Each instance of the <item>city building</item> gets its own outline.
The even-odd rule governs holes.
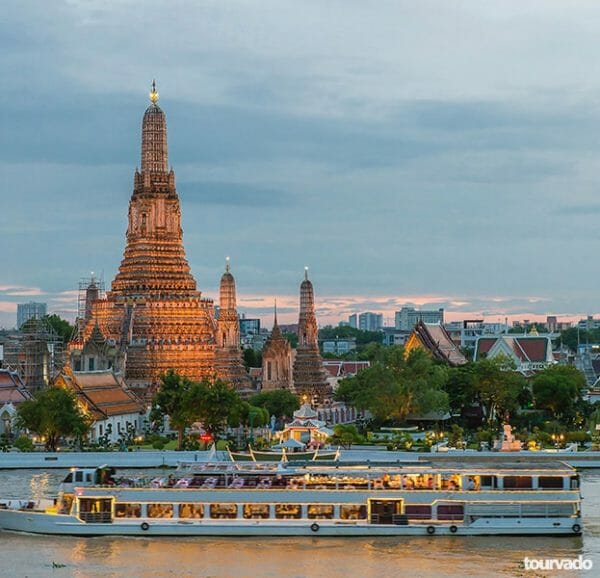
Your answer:
[[[558,321],[557,316],[547,316],[546,323],[547,328],[550,333],[554,333],[561,332],[572,327],[572,323],[568,321]]]
[[[383,315],[371,312],[366,312],[359,314],[358,321],[359,326],[358,328],[363,331],[380,331],[383,326]]]
[[[494,337],[481,337],[477,339],[474,357],[475,361],[485,358],[493,359],[499,356],[504,356],[513,360],[516,365],[517,370],[527,375],[533,372],[542,370],[555,363],[550,336],[533,333],[528,335],[506,334]]]
[[[47,315],[47,303],[34,302],[32,301],[24,304],[17,304],[17,328],[20,329],[23,324],[30,319],[41,319]]]
[[[358,314],[353,314],[349,316],[348,320],[348,324],[351,328],[358,329],[358,322],[359,324],[358,318]]]
[[[143,422],[147,412],[147,408],[136,395],[128,389],[121,377],[110,370],[105,371],[75,372],[66,366],[57,376],[52,385],[62,387],[74,392],[78,404],[86,414],[90,416],[93,420],[90,436],[91,441],[97,441],[104,436],[111,443],[117,443],[122,439],[142,433],[143,429]]]
[[[492,323],[486,322],[482,319],[467,319],[467,320],[452,322],[444,324],[446,330],[456,345],[462,349],[473,351],[478,338],[484,335],[498,335],[508,332],[509,328],[508,323]]]
[[[244,337],[255,335],[259,335],[261,331],[261,324],[260,319],[256,318],[246,318],[245,314],[241,314],[239,319],[240,331],[241,336]]]
[[[384,346],[404,346],[412,331],[401,330],[390,327],[385,327],[382,329],[383,335],[383,340],[382,342]]]
[[[318,344],[318,327],[315,313],[313,285],[308,277],[308,272],[306,268],[305,277],[300,286],[300,308],[298,336],[298,344],[294,361],[293,372],[294,391],[301,398],[305,397],[316,405],[322,404],[331,397],[331,388],[328,382],[328,375],[323,366]]]
[[[581,320],[577,323],[577,327],[581,330],[585,330],[587,331],[600,329],[600,318],[595,318],[592,316],[587,316],[587,318]]]
[[[344,355],[356,349],[356,338],[336,338],[327,339],[321,340],[321,349],[324,354]]]
[[[467,360],[455,343],[452,340],[443,325],[426,323],[418,321],[413,330],[405,345],[405,352],[408,356],[415,348],[420,348],[425,350],[436,359],[444,362],[451,366],[458,366],[467,363]]]
[[[369,367],[371,362],[367,361],[352,361],[340,360],[324,359],[323,362],[324,367],[329,374],[329,383],[333,391],[336,390],[340,380],[346,378],[353,377],[360,371]]]
[[[395,328],[398,329],[408,331],[412,331],[416,324],[420,321],[427,324],[444,324],[444,309],[442,308],[435,310],[418,310],[413,307],[405,306],[400,309],[402,310],[395,312]]]

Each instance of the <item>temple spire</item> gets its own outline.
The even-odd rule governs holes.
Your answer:
[[[304,270],[305,276],[305,280],[308,280],[308,266],[305,266]]]
[[[230,272],[230,259],[227,255],[226,260],[226,272]]]
[[[153,81],[150,94],[151,103],[146,110],[143,118],[142,129],[141,162],[141,170],[142,174],[168,173],[168,167],[167,131],[165,114],[156,103],[158,100],[158,94],[155,81]]]
[[[274,300],[274,327],[278,325],[277,314],[277,306],[276,297]]]

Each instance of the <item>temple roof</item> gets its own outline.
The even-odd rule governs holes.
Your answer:
[[[11,403],[15,405],[32,398],[24,383],[17,372],[7,369],[0,369],[0,405]]]
[[[293,413],[294,418],[303,419],[313,419],[318,417],[317,411],[314,411],[309,403],[304,403],[300,408]]]
[[[551,340],[547,337],[531,335],[518,335],[505,334],[495,337],[482,337],[477,340],[475,354],[475,359],[480,359],[488,354],[494,348],[502,343],[509,352],[522,362],[548,362],[553,360],[551,344]]]
[[[411,335],[407,341],[405,348],[407,352],[414,348],[417,343],[432,354],[435,358],[445,362],[452,366],[456,366],[466,364],[467,360],[460,350],[452,340],[444,327],[440,324],[430,324],[419,321],[416,325]]]
[[[101,420],[111,416],[138,413],[143,413],[146,409],[139,399],[130,391],[126,387],[121,377],[111,371],[73,372],[66,368],[57,379],[57,383],[62,383],[74,392],[81,403],[86,406],[88,410],[96,420]]]

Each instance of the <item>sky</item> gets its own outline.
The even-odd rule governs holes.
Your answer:
[[[48,301],[49,309],[69,318],[75,314],[78,280],[94,271],[110,284],[122,256],[134,170],[139,165],[140,125],[153,77],[168,121],[169,150],[182,206],[185,247],[194,275],[205,296],[216,297],[226,255],[231,257],[242,312],[269,320],[273,297],[278,299],[281,320],[291,323],[297,316],[298,289],[307,265],[315,287],[320,325],[334,323],[354,312],[377,311],[392,323],[393,312],[404,304],[447,309],[449,319],[483,316],[489,320],[534,318],[552,313],[569,318],[600,312],[600,269],[596,269],[600,207],[600,3],[595,1],[511,0],[434,1],[272,0],[109,1],[81,0],[38,2],[6,3],[0,13],[0,326],[14,326],[17,302]]]

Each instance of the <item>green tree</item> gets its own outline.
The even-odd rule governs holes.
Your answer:
[[[169,419],[170,427],[178,432],[178,449],[182,449],[186,429],[194,423],[196,416],[194,409],[191,405],[191,399],[195,395],[196,383],[170,369],[163,377],[159,388],[153,399],[150,419],[154,422],[161,422],[166,415]]]
[[[450,407],[453,413],[461,414],[464,410],[472,404],[477,395],[476,388],[476,364],[471,362],[457,367],[449,368],[448,373],[448,378],[444,388],[448,395]]]
[[[265,408],[269,414],[269,416],[273,415],[277,418],[281,418],[285,416],[290,417],[299,407],[299,401],[297,396],[287,390],[274,390],[260,393],[251,397],[249,401],[252,405]]]
[[[502,420],[506,414],[515,413],[519,408],[519,400],[527,386],[524,376],[515,370],[515,365],[509,358],[502,356],[491,359],[483,359],[474,363],[474,372],[475,380],[474,385],[476,397],[483,407],[488,423],[491,424],[495,421]]]
[[[340,445],[349,450],[354,443],[359,443],[364,440],[354,425],[350,424],[339,424],[334,427],[334,433],[329,440],[333,445]]]
[[[583,390],[587,385],[585,377],[576,367],[568,365],[556,365],[547,368],[536,375],[532,380],[533,397],[536,408],[546,410],[559,419],[566,418],[568,422],[574,415],[577,403],[581,400]]]
[[[216,442],[232,417],[243,414],[240,408],[242,402],[239,395],[229,383],[217,378],[204,378],[201,382],[197,383],[190,395],[189,403],[196,421],[200,421],[207,433],[211,435]]]
[[[55,314],[45,316],[45,319],[52,328],[62,339],[64,343],[68,343],[74,335],[75,327],[66,320]]]
[[[296,348],[298,344],[298,336],[296,333],[292,332],[285,332],[284,331],[283,336],[290,344],[291,348]]]
[[[45,446],[48,451],[56,451],[57,445],[61,437],[73,437],[79,440],[88,433],[91,426],[91,420],[79,407],[74,393],[61,387],[50,387],[36,394],[34,398],[20,404],[17,411],[17,428],[27,430],[45,438]]]
[[[262,353],[258,352],[251,348],[247,348],[243,350],[243,361],[246,369],[253,367],[262,367]]]
[[[355,376],[341,381],[336,394],[336,399],[343,401],[359,409],[370,411],[376,420],[381,422],[391,419],[401,421],[410,413],[423,414],[433,411],[445,411],[448,407],[448,395],[442,390],[447,378],[446,368],[434,362],[426,352],[420,349],[415,349],[407,357],[401,347],[392,346],[381,351],[370,367],[360,372]]]

